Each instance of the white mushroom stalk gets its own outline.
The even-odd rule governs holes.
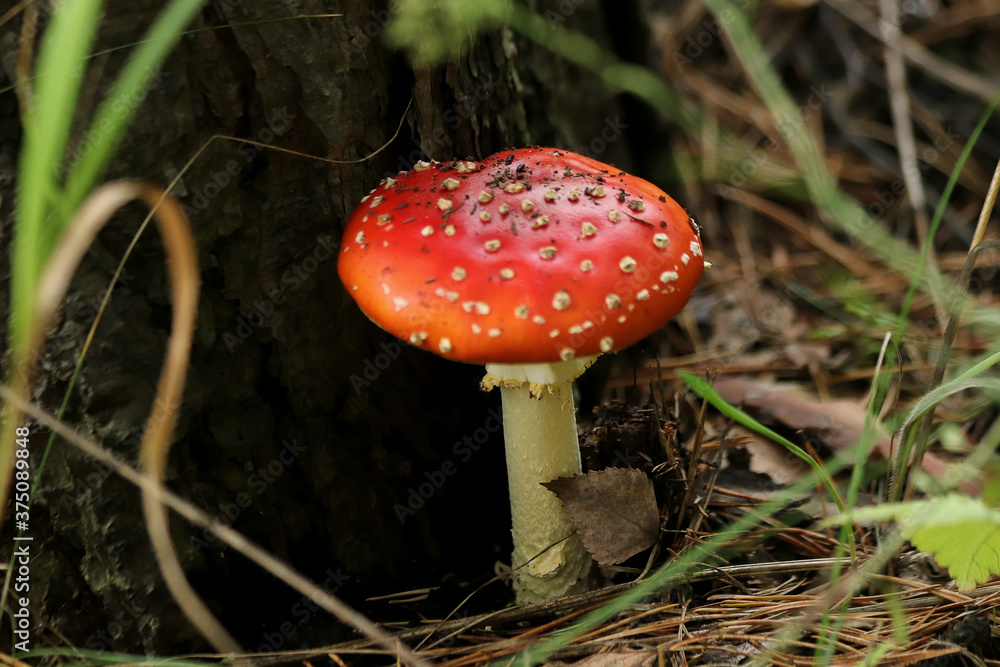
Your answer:
[[[586,590],[593,560],[575,535],[560,501],[543,483],[582,472],[571,382],[596,360],[596,356],[562,362],[533,364],[489,364],[482,386],[487,390],[499,385],[501,391],[507,466],[512,519],[513,552],[512,561],[514,587],[518,603],[539,602]]]

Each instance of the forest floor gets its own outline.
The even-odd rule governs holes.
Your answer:
[[[754,24],[803,124],[842,191],[860,203],[862,226],[831,213],[798,166],[797,155],[758,84],[753,86],[725,33],[697,2],[683,3],[652,25],[666,79],[704,112],[700,136],[679,127],[672,135],[681,199],[703,227],[707,259],[713,263],[688,306],[640,360],[621,354],[608,371],[602,406],[580,433],[586,469],[635,467],[654,482],[660,525],[654,547],[603,571],[614,586],[545,605],[483,610],[462,597],[490,597],[489,588],[469,587],[449,601],[433,590],[401,592],[387,600],[422,620],[385,625],[431,663],[453,667],[506,663],[532,647],[535,659],[582,665],[881,664],[1000,664],[1000,627],[994,622],[1000,586],[988,583],[960,593],[948,571],[908,542],[892,542],[890,523],[855,522],[849,545],[838,527],[821,525],[839,509],[808,465],[782,445],[704,403],[679,377],[682,370],[710,379],[719,395],[826,464],[844,498],[856,469],[854,508],[885,502],[897,484],[918,499],[953,490],[996,501],[996,459],[981,457],[980,472],[960,479],[948,472],[982,445],[998,413],[988,393],[972,388],[951,393],[935,406],[933,423],[920,427],[905,418],[927,393],[995,348],[1000,256],[986,246],[970,263],[970,248],[996,163],[1000,127],[989,121],[964,161],[961,153],[996,89],[1000,14],[990,3],[901,3],[905,68],[878,28],[877,14],[896,4],[828,2],[816,12],[803,12],[796,2],[763,6]],[[677,578],[665,575],[617,607],[610,602],[683,554],[778,497],[783,505]],[[919,470],[892,470],[890,460],[924,430],[929,444]],[[366,642],[351,642],[323,650],[337,664],[365,664]],[[639,510],[622,494],[604,500],[612,520]],[[860,465],[828,463],[841,455],[849,462],[861,448],[870,453]],[[899,246],[871,243],[872,224]],[[928,288],[929,272],[956,289]],[[965,310],[955,310],[949,295],[966,293]],[[985,227],[985,241],[998,238],[996,227]]]
[[[1000,584],[956,587],[953,573],[901,538],[890,521],[857,520],[844,530],[830,522],[842,509],[876,506],[894,498],[937,498],[953,491],[995,503],[1000,497],[1000,462],[983,449],[1000,443],[994,387],[970,383],[941,396],[933,390],[996,353],[1000,330],[1000,235],[995,224],[977,228],[1000,152],[1000,125],[992,118],[977,130],[1000,82],[1000,7],[994,2],[934,2],[769,2],[756,11],[752,34],[762,41],[768,64],[756,64],[737,23],[722,26],[694,0],[649,12],[660,72],[685,102],[663,126],[671,160],[650,159],[648,178],[674,191],[702,227],[706,259],[712,262],[685,311],[638,352],[624,352],[608,362],[599,407],[580,421],[585,472],[625,467],[650,482],[653,496],[602,489],[605,516],[583,516],[581,523],[615,525],[652,508],[655,528],[632,538],[627,558],[604,557],[596,590],[541,605],[513,606],[502,578],[397,593],[369,600],[366,615],[429,664],[452,667],[518,663],[519,656],[549,664],[606,665],[865,664],[1000,665]],[[254,655],[253,664],[383,665],[397,658],[366,639],[313,650]],[[927,452],[913,469],[893,464],[900,448],[927,440]],[[698,377],[745,417],[709,404]],[[773,74],[794,100],[790,111],[768,85]],[[796,451],[825,467],[835,494]],[[886,15],[894,7],[905,38],[898,40]],[[908,418],[933,402],[933,421]],[[588,545],[596,553],[611,546],[600,536]],[[815,149],[822,165],[804,166]]]

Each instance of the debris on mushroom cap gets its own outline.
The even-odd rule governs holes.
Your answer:
[[[656,186],[591,158],[551,148],[527,148],[500,152],[480,162],[425,163],[378,186],[348,219],[338,263],[340,277],[366,315],[390,333],[454,360],[475,363],[542,363],[595,355],[627,347],[662,326],[683,308],[705,268],[699,231],[682,208]]]

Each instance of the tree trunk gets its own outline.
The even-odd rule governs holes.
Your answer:
[[[382,44],[381,31],[393,14],[383,1],[254,3],[220,0],[205,8],[193,28],[216,27],[184,37],[142,102],[110,175],[167,184],[215,133],[244,141],[213,140],[173,191],[184,205],[198,242],[203,286],[183,413],[173,445],[168,483],[175,491],[233,526],[354,605],[371,595],[437,584],[449,573],[462,581],[492,576],[494,559],[510,559],[509,519],[498,396],[477,391],[483,369],[442,360],[385,335],[362,315],[336,278],[336,254],[343,223],[358,201],[382,179],[422,158],[483,157],[500,149],[534,143],[581,151],[628,168],[628,142],[620,137],[627,118],[597,79],[510,32],[498,30],[479,38],[466,56],[450,65],[419,72]],[[32,605],[46,632],[36,642],[163,655],[204,648],[164,587],[145,533],[137,489],[59,440],[38,479],[42,489],[33,516]],[[148,230],[129,260],[73,392],[64,421],[133,463],[163,357],[171,313],[161,242]],[[339,625],[212,537],[175,518],[173,534],[190,578],[224,623],[248,650],[288,649],[337,639]],[[51,411],[59,405],[105,286],[146,211],[135,205],[122,212],[99,238],[76,279],[44,355],[34,396]],[[3,129],[0,133],[0,240],[9,248],[16,158],[21,138],[15,96],[0,95]],[[107,2],[96,51],[137,42],[154,17],[153,3]],[[77,127],[84,128],[130,52],[127,48],[91,60]],[[575,2],[566,22],[609,44],[599,3]],[[319,157],[351,162],[374,153],[391,139],[402,119],[400,134],[370,161],[333,164],[260,148],[252,140]],[[0,252],[1,302],[7,303],[9,256]],[[33,426],[33,465],[41,463],[45,433]],[[12,81],[14,52],[7,46],[1,63]],[[343,17],[272,20],[321,13],[343,13]],[[19,27],[17,20],[6,25],[8,46]],[[87,150],[86,138],[77,130],[78,152]],[[560,11],[556,0],[535,9]],[[618,18],[630,6],[614,3]]]

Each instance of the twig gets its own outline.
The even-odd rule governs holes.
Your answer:
[[[930,242],[927,236],[929,226],[926,208],[926,198],[918,166],[917,157],[903,55],[900,51],[890,46],[899,42],[901,35],[899,27],[899,11],[897,0],[879,0],[879,6],[882,19],[879,23],[886,45],[884,52],[889,97],[894,129],[898,146],[900,165],[913,213],[920,243]]]

